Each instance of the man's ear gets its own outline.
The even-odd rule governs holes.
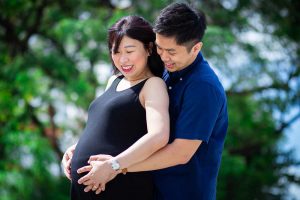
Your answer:
[[[193,53],[196,53],[197,54],[201,51],[203,44],[202,42],[197,42],[199,43],[196,43],[192,49]]]

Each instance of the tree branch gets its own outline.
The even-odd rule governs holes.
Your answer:
[[[44,11],[48,3],[48,1],[47,0],[43,0],[40,4],[40,5],[37,6],[35,14],[35,20],[31,26],[26,29],[28,30],[26,34],[26,35],[22,41],[23,47],[22,52],[25,52],[28,48],[28,41],[31,36],[36,33],[37,33],[41,24],[41,22],[44,16]]]
[[[300,112],[298,113],[290,119],[284,122],[281,122],[281,124],[277,130],[276,131],[277,134],[282,133],[284,129],[285,129],[291,125],[292,124],[299,119],[300,119]]]
[[[272,89],[285,90],[285,91],[289,89],[289,87],[288,83],[281,83],[283,84],[277,83],[273,83],[273,84],[265,86],[253,87],[255,88],[240,90],[242,91],[236,91],[233,89],[231,89],[226,92],[228,96],[245,96],[260,92],[264,91],[265,90]]]
[[[18,46],[22,43],[21,42],[16,34],[14,26],[8,19],[4,18],[0,15],[0,26],[2,26],[5,31],[4,34],[3,38],[3,42],[7,44],[8,47],[10,47],[9,50],[10,55],[13,57],[16,55]]]
[[[50,117],[51,125],[50,129],[47,129],[37,117],[34,113],[34,108],[28,104],[27,105],[27,106],[29,110],[29,115],[33,123],[43,131],[43,136],[47,138],[49,141],[54,150],[54,151],[57,155],[59,159],[62,159],[63,155],[63,153],[60,149],[57,142],[56,134],[56,127],[53,120],[54,114],[54,109],[51,108],[54,108],[50,105],[48,110]]]

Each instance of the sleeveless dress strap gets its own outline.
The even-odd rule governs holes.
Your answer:
[[[119,83],[123,78],[125,76],[122,75],[117,77],[116,77],[112,83],[109,89],[117,90],[116,89],[116,88]]]

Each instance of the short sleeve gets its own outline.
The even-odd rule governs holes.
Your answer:
[[[175,137],[185,139],[196,139],[208,142],[214,127],[220,111],[221,107],[221,101],[222,97],[220,92],[212,85],[206,82],[195,81],[189,84],[185,89],[183,98],[180,106],[181,106],[178,118],[177,119],[175,127]]]

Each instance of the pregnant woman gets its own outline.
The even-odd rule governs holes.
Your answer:
[[[169,137],[169,118],[168,109],[169,101],[165,83],[161,78],[164,68],[163,64],[157,52],[154,44],[155,40],[155,35],[150,24],[142,18],[137,16],[127,16],[116,22],[108,31],[108,46],[115,71],[115,75],[110,78],[105,92],[91,103],[88,112],[88,119],[84,130],[75,148],[73,157],[68,159],[71,170],[67,169],[66,174],[72,180],[71,197],[72,200],[102,199],[112,199],[149,200],[154,198],[154,190],[152,176],[150,172],[127,173],[126,175],[120,174],[120,171],[147,158],[152,154],[167,144]],[[100,181],[88,181],[83,184],[77,183],[88,173],[78,173],[78,169],[88,165],[88,161],[91,155],[104,154],[112,155],[114,157],[103,162],[97,161],[90,163],[91,173],[95,173],[97,167],[101,166],[101,169],[115,171],[114,176],[104,178],[101,185]],[[102,179],[95,174],[93,180]],[[98,196],[94,191],[99,191],[99,187],[101,192]],[[84,189],[88,186],[92,186],[88,190]]]

